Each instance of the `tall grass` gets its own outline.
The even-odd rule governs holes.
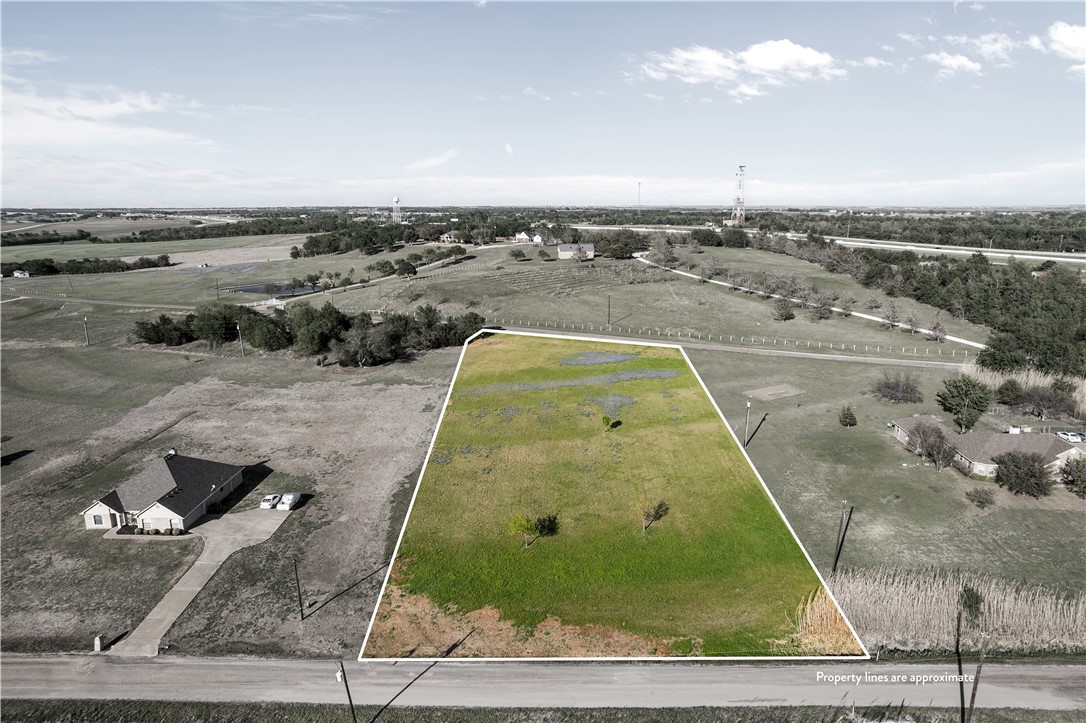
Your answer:
[[[834,603],[824,588],[820,587],[815,591],[798,607],[796,631],[793,641],[804,655],[862,655],[862,651]]]
[[[869,649],[880,648],[907,651],[949,651],[955,648],[956,624],[962,592],[968,585],[983,598],[976,623],[963,622],[962,650],[977,650],[981,633],[989,633],[988,650],[1019,653],[1052,652],[1078,652],[1086,650],[1086,591],[1065,596],[1043,587],[1016,583],[978,574],[877,568],[839,572],[829,580],[830,588]]]
[[[1013,378],[1025,388],[1041,386],[1046,387],[1050,385],[1060,377],[1036,370],[1021,370],[1010,372],[999,372],[983,368],[974,362],[969,362],[963,366],[963,373],[975,378],[987,386],[994,390],[1008,380]],[[1086,418],[1086,380],[1076,380],[1076,386],[1072,395],[1075,405],[1075,414],[1080,418]]]

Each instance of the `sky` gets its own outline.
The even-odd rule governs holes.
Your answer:
[[[0,7],[3,72],[2,202],[5,207],[158,207],[307,205],[386,206],[398,195],[403,205],[620,205],[732,206],[739,166],[744,164],[746,206],[1025,206],[1086,204],[1086,3],[921,2],[478,2],[298,2],[4,2]]]

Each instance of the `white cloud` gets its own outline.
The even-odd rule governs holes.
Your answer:
[[[407,170],[424,170],[438,167],[452,160],[458,156],[460,152],[458,149],[450,149],[438,155],[420,159],[409,164],[404,168]]]
[[[1047,50],[1042,39],[1036,35],[1030,35],[1026,42],[1026,45],[1033,50],[1044,52]]]
[[[644,93],[644,97],[648,99],[656,102],[660,102],[664,100],[663,97],[656,94],[650,93]]]
[[[914,35],[902,33],[897,33],[896,36],[900,39],[913,45],[918,46],[922,44],[922,38]]]
[[[704,104],[710,104],[714,103],[714,102],[713,98],[709,97],[701,97],[698,101]]]
[[[1049,49],[1061,57],[1075,61],[1074,65],[1068,67],[1069,72],[1080,73],[1086,72],[1086,26],[1071,25],[1062,21],[1058,21],[1048,28]]]
[[[295,29],[317,25],[345,25],[368,26],[382,25],[385,21],[382,15],[396,14],[398,11],[383,8],[359,12],[359,4],[310,2],[296,4],[276,3],[235,2],[221,5],[220,17],[233,22],[244,24],[266,23],[282,28]]]
[[[51,62],[62,62],[66,60],[65,57],[56,55],[46,51],[27,49],[4,49],[2,53],[2,58],[3,64],[19,66],[24,65],[32,65]]]
[[[125,146],[159,144],[212,146],[214,141],[197,137],[190,133],[131,123],[132,116],[200,115],[201,103],[168,93],[153,94],[107,86],[70,86],[57,95],[41,95],[32,83],[22,82],[17,89],[6,83],[3,92],[4,148],[48,147]]]
[[[504,149],[506,153],[511,155],[514,154],[514,150],[511,144],[507,142],[504,146]]]
[[[939,65],[940,69],[935,76],[940,79],[947,79],[964,72],[979,74],[982,69],[981,65],[960,54],[952,55],[944,51],[936,53],[930,53],[923,56],[925,60]]]
[[[892,67],[893,64],[887,61],[872,56],[868,56],[859,61],[849,60],[844,62],[851,67],[866,67],[871,68],[888,67]]]
[[[742,99],[766,94],[763,88],[788,85],[809,80],[825,80],[842,77],[848,74],[830,54],[783,39],[766,41],[754,44],[742,51],[720,50],[697,45],[686,48],[673,48],[666,53],[652,52],[639,67],[640,80],[661,81],[673,79],[689,85],[710,84],[727,91],[733,98]]]
[[[882,51],[887,52],[895,52],[894,46],[887,44],[880,44],[879,47]]]
[[[975,37],[961,35],[946,36],[945,40],[952,44],[966,46],[977,52],[988,61],[1007,63],[1011,61],[1011,52],[1020,47],[1022,43],[1013,39],[1004,33],[990,33]]]
[[[536,97],[541,99],[545,101],[549,101],[552,99],[550,97],[540,92],[529,86],[522,91],[523,95],[530,97]]]

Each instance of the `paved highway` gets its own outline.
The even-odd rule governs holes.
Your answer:
[[[548,707],[646,707],[887,704],[917,706],[958,706],[959,685],[943,677],[957,672],[953,664],[891,664],[866,661],[783,665],[713,665],[673,662],[661,664],[571,663],[495,663],[441,662],[420,677],[429,664],[417,662],[386,663],[345,661],[347,677],[356,704],[384,704],[415,681],[395,702],[405,706]],[[0,657],[0,695],[6,698],[115,698],[226,701],[291,701],[317,703],[345,703],[345,690],[335,679],[335,661],[167,658],[137,659],[87,655],[28,657],[6,654]],[[984,669],[977,699],[978,707],[1028,707],[1057,710],[1086,710],[1082,665],[988,665]],[[875,676],[887,676],[886,682],[870,679]],[[932,682],[915,682],[924,675]],[[889,676],[904,676],[892,683]],[[842,679],[835,686],[832,675]]]

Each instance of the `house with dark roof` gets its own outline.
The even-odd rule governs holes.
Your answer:
[[[1005,433],[982,431],[971,431],[964,434],[957,434],[949,429],[937,418],[932,415],[914,415],[902,420],[895,420],[890,423],[896,438],[909,449],[915,449],[911,435],[916,426],[922,422],[928,422],[940,429],[948,443],[956,449],[955,464],[967,474],[983,477],[994,477],[998,468],[995,458],[1008,451],[1032,452],[1040,454],[1051,474],[1055,476],[1066,462],[1086,455],[1082,449],[1060,439],[1053,434]]]
[[[205,514],[211,505],[221,501],[240,484],[245,467],[180,455],[171,449],[169,454],[153,462],[127,481],[92,504],[82,512],[87,529],[106,529],[127,525],[134,525],[146,529],[168,530],[173,529],[186,530]]]

